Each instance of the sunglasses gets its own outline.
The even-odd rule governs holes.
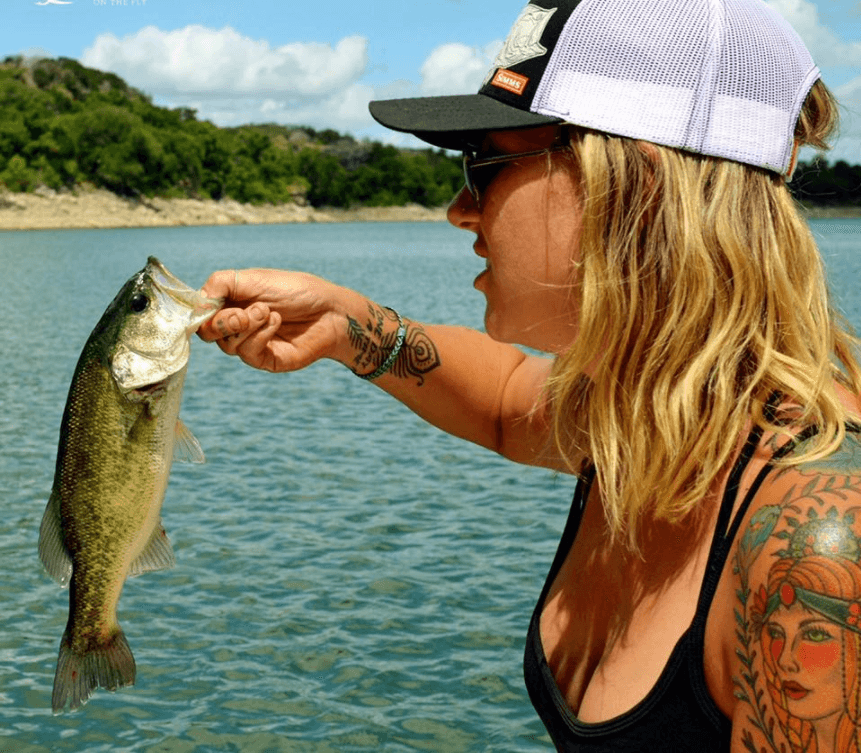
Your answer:
[[[475,152],[466,150],[463,153],[463,169],[465,186],[480,209],[480,198],[499,173],[505,164],[516,160],[566,150],[569,146],[567,131],[564,131],[564,141],[539,150],[495,155],[484,157],[477,157]]]

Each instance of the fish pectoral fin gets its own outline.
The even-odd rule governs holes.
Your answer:
[[[56,492],[52,492],[44,513],[40,528],[38,549],[40,558],[49,575],[64,588],[68,586],[72,575],[73,565],[71,557],[65,545],[62,533],[60,513],[60,498]]]
[[[160,520],[142,553],[131,563],[128,574],[130,576],[137,576],[147,572],[169,569],[175,566],[175,559],[172,545]]]
[[[204,463],[205,457],[202,449],[197,439],[179,418],[177,422],[174,449],[174,460],[181,462]]]

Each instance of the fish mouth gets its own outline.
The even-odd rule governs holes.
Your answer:
[[[183,309],[192,309],[183,313],[187,319],[186,333],[190,336],[207,320],[213,316],[223,306],[224,300],[209,298],[203,295],[200,291],[190,287],[176,277],[154,256],[149,256],[146,270],[158,290],[171,299]]]

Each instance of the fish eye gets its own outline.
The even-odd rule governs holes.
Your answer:
[[[146,310],[149,304],[149,299],[142,293],[138,293],[132,297],[129,304],[132,311],[136,313],[141,313]]]

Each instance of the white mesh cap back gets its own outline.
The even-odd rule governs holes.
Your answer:
[[[585,0],[573,10],[555,47],[530,108],[533,112],[560,118],[577,125],[750,164],[786,174],[791,160],[794,128],[804,99],[819,73],[800,38],[790,25],[759,0]]]

